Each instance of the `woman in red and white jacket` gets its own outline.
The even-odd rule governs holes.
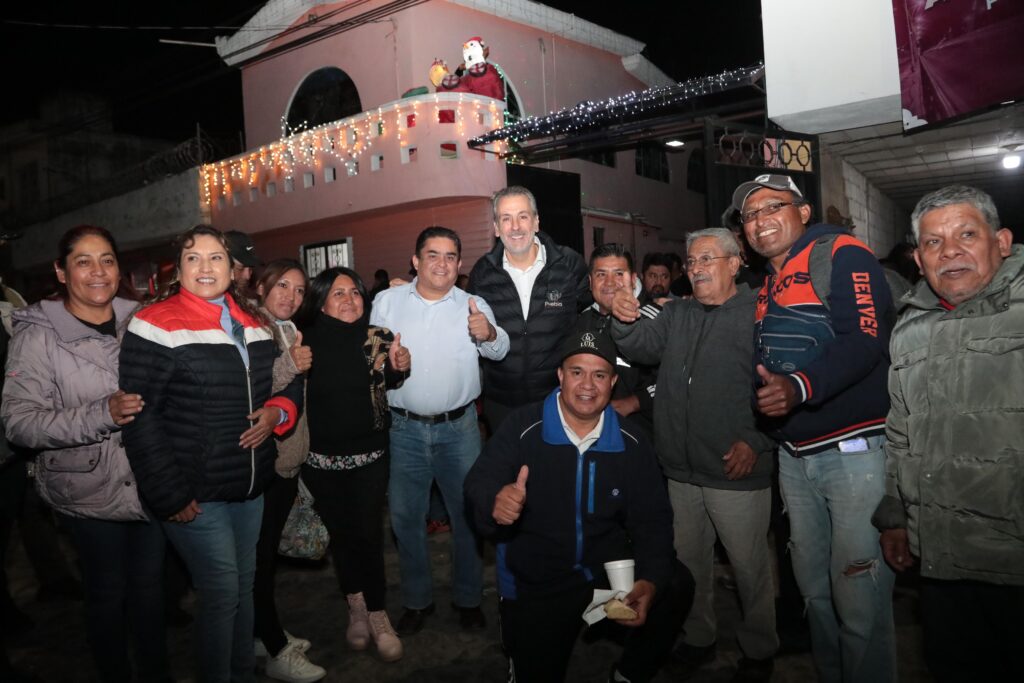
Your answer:
[[[254,675],[252,588],[265,485],[272,475],[275,449],[271,433],[284,433],[293,426],[302,402],[301,381],[271,397],[273,362],[279,351],[266,322],[248,302],[233,295],[231,261],[222,233],[209,226],[196,226],[179,238],[178,277],[163,297],[134,316],[123,341],[120,362],[121,389],[141,396],[145,407],[123,430],[125,447],[144,500],[163,523],[166,534],[188,566],[199,595],[200,610],[196,625],[199,679],[203,681],[251,681]]]

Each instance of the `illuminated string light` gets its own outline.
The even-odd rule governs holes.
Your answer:
[[[763,74],[764,66],[760,65],[725,71],[715,75],[696,78],[677,84],[652,88],[641,92],[634,91],[599,102],[590,101],[582,102],[574,106],[540,116],[533,116],[473,138],[468,143],[471,148],[478,149],[490,143],[505,141],[512,149],[519,143],[533,139],[578,133],[637,118],[640,113],[650,114],[662,109],[668,109],[688,100],[750,84]]]
[[[478,124],[481,120],[477,114],[486,103],[492,114],[488,125],[497,125],[500,103],[493,99],[449,93],[436,94],[400,100],[354,116],[312,127],[305,121],[293,127],[282,116],[279,140],[236,157],[204,165],[200,173],[205,204],[209,206],[220,197],[230,196],[235,186],[259,187],[262,179],[295,178],[300,171],[312,170],[321,171],[329,157],[354,174],[360,158],[373,148],[375,139],[394,136],[400,147],[407,147],[414,132],[409,129],[407,116],[414,116],[415,124],[422,125],[420,105],[425,101],[433,104],[436,116],[441,109],[455,109],[457,134],[462,138],[467,136],[466,119]]]

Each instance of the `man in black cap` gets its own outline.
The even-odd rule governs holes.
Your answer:
[[[544,401],[514,410],[489,441],[464,482],[465,494],[477,531],[497,542],[497,574],[502,640],[509,657],[510,681],[562,681],[586,608],[593,602],[595,589],[609,587],[603,563],[628,558],[635,559],[634,585],[623,601],[637,616],[616,622],[631,628],[621,660],[612,670],[609,681],[651,681],[668,654],[693,598],[693,578],[676,560],[672,544],[672,514],[662,476],[650,444],[643,436],[624,429],[609,402],[616,379],[615,350],[608,336],[583,329],[567,337],[558,371],[559,386]]]
[[[232,259],[232,269],[233,279],[239,292],[249,294],[249,287],[254,268],[260,264],[255,251],[255,247],[251,238],[248,234],[237,230],[232,230],[224,233],[230,255]]]

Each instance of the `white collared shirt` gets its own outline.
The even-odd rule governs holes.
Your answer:
[[[574,446],[576,446],[581,455],[585,453],[591,446],[599,440],[603,429],[604,415],[604,411],[601,412],[599,419],[594,429],[582,438],[578,436],[574,430],[570,427],[565,418],[560,400],[561,392],[560,390],[556,399],[556,404],[560,420],[564,431],[567,437]]]
[[[480,395],[479,356],[497,361],[503,359],[509,348],[509,335],[496,323],[490,306],[480,296],[473,296],[454,286],[439,300],[425,300],[416,289],[417,279],[411,283],[381,291],[374,300],[369,324],[388,328],[395,334],[401,333],[401,345],[409,349],[411,357],[411,373],[400,388],[388,391],[389,405],[424,415],[435,415],[465,406]],[[497,337],[491,342],[475,342],[468,332],[469,298],[475,299],[478,308],[495,328]]]
[[[503,250],[502,267],[510,275],[519,296],[524,320],[528,318],[531,296],[536,279],[546,263],[546,249],[535,234],[533,243],[539,246],[537,255],[533,263],[525,269],[521,269],[511,264],[508,258],[507,251]]]

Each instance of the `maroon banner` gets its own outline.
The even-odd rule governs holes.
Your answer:
[[[1024,3],[1019,0],[892,0],[900,74],[904,129],[936,123],[1009,101],[1024,98]]]

